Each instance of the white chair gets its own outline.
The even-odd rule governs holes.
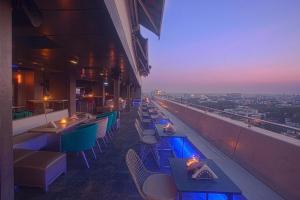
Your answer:
[[[150,118],[144,118],[139,112],[138,114],[139,120],[142,122],[143,126],[149,127],[151,125],[152,121]]]
[[[140,126],[137,125],[139,124],[135,124],[135,127],[139,135],[141,146],[141,150],[140,155],[142,160],[144,161],[148,154],[151,153],[156,161],[158,166],[159,166],[159,155],[157,151],[156,146],[158,143],[158,141],[154,135],[145,135],[144,136],[143,131]]]
[[[101,138],[105,146],[107,146],[107,143],[105,137],[106,139],[106,134],[108,119],[108,117],[103,117],[105,118],[102,118],[98,120],[97,121],[98,125],[97,134],[97,140],[96,140],[98,147],[100,151],[101,153],[102,151],[101,146],[98,140],[99,139]]]
[[[126,163],[133,180],[139,193],[144,200],[175,200],[177,195],[176,185],[175,185],[174,181],[171,176],[164,174],[151,172],[146,169],[143,163],[139,157],[133,149],[129,149],[126,155]]]
[[[155,130],[153,129],[144,129],[141,123],[137,118],[135,121],[135,123],[142,131],[143,135],[150,135],[154,136],[155,134]]]

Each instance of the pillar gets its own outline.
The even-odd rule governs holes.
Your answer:
[[[70,116],[74,114],[75,112],[76,114],[76,72],[73,70],[71,70],[66,73],[69,73],[69,77],[68,92],[69,108],[69,112]]]
[[[131,96],[130,91],[131,93],[131,87],[129,83],[126,87],[127,91],[126,100],[127,98],[127,108],[130,112],[131,106]]]
[[[106,106],[105,105],[106,97],[106,92],[104,82],[102,82],[102,107]]]
[[[134,91],[133,98],[140,99],[141,99],[141,88],[142,87],[139,86],[135,87]]]
[[[0,55],[0,106],[0,162],[0,200],[13,200],[14,198],[13,157],[12,132],[12,15],[11,0],[0,0]]]
[[[114,106],[115,110],[119,110],[119,105],[120,89],[120,79],[118,78],[114,80]]]

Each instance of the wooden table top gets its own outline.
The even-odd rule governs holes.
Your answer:
[[[81,123],[82,123],[89,119],[86,117],[81,117],[77,119],[66,118],[66,123],[61,123],[61,121],[57,121],[53,122],[55,123],[57,127],[55,128],[48,124],[42,125],[42,126],[31,129],[28,131],[35,132],[53,133],[61,133],[67,129],[71,128]]]
[[[159,124],[155,124],[155,128],[156,132],[159,137],[178,137],[183,138],[188,137],[185,134],[180,132],[176,131],[175,132],[170,134],[164,131],[164,126],[166,125]]]

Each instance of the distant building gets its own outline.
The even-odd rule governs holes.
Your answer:
[[[229,109],[224,109],[225,112],[227,112],[239,115],[250,117],[262,119],[265,118],[265,114],[261,113],[258,112],[258,110],[251,108],[247,106],[238,106],[237,108]]]

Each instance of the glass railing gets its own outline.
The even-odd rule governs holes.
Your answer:
[[[166,99],[170,101],[176,102],[188,107],[196,108],[205,112],[216,114],[223,117],[229,118],[233,120],[239,121],[246,124],[249,128],[253,127],[258,127],[269,131],[287,136],[298,139],[300,139],[300,130],[299,128],[286,125],[258,118],[246,116],[235,113],[217,109],[197,104],[194,104],[187,101],[183,99],[178,100],[178,99],[170,97],[165,97],[162,99]]]

